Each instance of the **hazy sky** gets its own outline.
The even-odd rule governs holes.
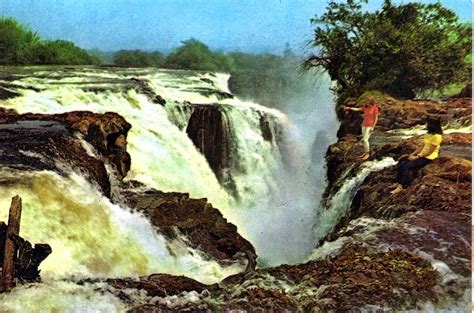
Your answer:
[[[44,38],[70,40],[85,49],[98,48],[108,51],[139,48],[146,50],[157,50],[166,51],[179,45],[181,41],[194,37],[204,42],[213,49],[232,50],[259,52],[281,52],[288,41],[294,50],[300,49],[307,40],[311,39],[312,28],[309,19],[325,11],[327,0],[0,0],[0,15],[13,17],[35,30]],[[452,9],[465,21],[471,21],[471,0],[443,0],[443,4]],[[383,0],[369,0],[369,9],[379,8]],[[423,0],[419,2],[434,2],[434,0]],[[409,2],[398,0],[394,2]]]

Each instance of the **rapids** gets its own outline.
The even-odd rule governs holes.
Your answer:
[[[112,203],[83,177],[71,172],[67,178],[48,171],[29,173],[11,171],[1,173],[2,178],[8,181],[8,186],[0,188],[0,207],[9,207],[8,202],[11,196],[17,193],[21,195],[24,205],[20,235],[35,242],[48,242],[52,247],[53,253],[41,265],[43,279],[106,277],[136,277],[158,272],[164,272],[177,275],[185,274],[190,277],[208,283],[215,283],[228,275],[241,271],[239,266],[221,268],[216,262],[203,260],[199,253],[188,248],[183,243],[166,241],[161,235],[157,234],[150,222],[143,216],[128,209]],[[2,210],[0,220],[7,220],[7,210]]]
[[[118,112],[133,126],[128,135],[128,149],[132,160],[131,170],[126,179],[140,181],[159,190],[185,192],[196,198],[204,197],[222,212],[227,219],[238,226],[239,233],[255,245],[260,266],[295,263],[304,259],[312,251],[314,239],[312,229],[324,185],[324,152],[331,141],[335,141],[337,124],[327,80],[315,89],[313,97],[299,95],[294,104],[289,105],[287,116],[280,111],[237,99],[220,99],[219,93],[228,93],[227,82],[229,75],[183,71],[154,70],[150,69],[108,70],[87,68],[64,71],[51,71],[33,67],[31,75],[14,82],[25,89],[17,89],[23,96],[4,101],[4,106],[13,108],[19,112],[60,113],[75,110],[88,110],[99,113],[110,111]],[[239,198],[235,198],[220,185],[205,158],[195,147],[184,130],[191,112],[190,104],[212,104],[224,112],[228,118],[233,137],[232,154],[237,160],[232,175]],[[145,82],[152,91],[167,100],[164,107],[151,101],[149,96],[127,86],[131,79],[138,79]],[[265,114],[271,122],[272,140],[268,141],[263,138],[260,127],[261,114]],[[315,138],[321,131],[326,134],[322,146],[313,146]]]

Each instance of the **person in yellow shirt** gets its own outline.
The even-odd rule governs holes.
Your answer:
[[[401,159],[398,164],[395,189],[391,191],[392,195],[404,190],[410,183],[413,179],[413,172],[425,166],[438,157],[443,133],[440,120],[428,119],[427,122],[427,132],[423,139],[423,144],[415,151],[408,156]]]

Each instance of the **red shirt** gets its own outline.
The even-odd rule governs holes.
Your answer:
[[[363,108],[364,118],[362,124],[362,126],[367,127],[373,127],[375,126],[376,118],[379,112],[379,108],[377,106],[373,105],[371,106],[365,107]]]

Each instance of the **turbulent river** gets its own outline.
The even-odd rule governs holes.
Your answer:
[[[130,171],[124,180],[135,180],[162,191],[188,192],[193,198],[207,198],[229,221],[237,226],[240,234],[251,242],[257,251],[259,267],[302,262],[310,256],[316,240],[324,234],[314,232],[315,223],[335,224],[335,218],[320,215],[318,209],[325,182],[324,155],[328,145],[334,141],[338,124],[332,105],[328,81],[307,95],[300,95],[283,112],[230,96],[226,74],[146,69],[59,69],[30,68],[13,82],[21,96],[3,101],[1,106],[14,109],[20,113],[58,113],[81,110],[103,113],[109,111],[117,112],[133,125],[127,139],[132,162]],[[14,183],[0,189],[0,208],[6,208],[12,195],[21,194],[24,204],[24,215],[20,234],[33,242],[48,242],[54,251],[41,266],[44,284],[23,286],[0,299],[5,308],[15,311],[31,308],[108,311],[124,309],[118,298],[94,292],[95,284],[74,284],[82,278],[121,277],[135,277],[159,272],[187,276],[205,283],[214,283],[243,269],[240,264],[224,267],[188,247],[184,241],[169,242],[157,232],[144,216],[133,212],[119,201],[112,202],[80,173],[64,166],[66,177],[50,172],[18,172],[5,168],[1,169],[3,178],[10,178]],[[193,108],[205,105],[215,106],[226,115],[231,130],[233,163],[230,175],[233,182],[232,191],[219,182],[205,157],[200,153],[186,133],[186,127]],[[266,119],[273,135],[270,140],[263,135],[261,129],[262,115]],[[145,92],[125,86],[137,80],[147,86]],[[159,94],[166,102],[165,106],[155,103],[151,97]],[[336,215],[343,214],[342,208],[335,208]],[[0,220],[6,220],[6,213],[3,209]],[[127,246],[126,254],[120,249]]]

